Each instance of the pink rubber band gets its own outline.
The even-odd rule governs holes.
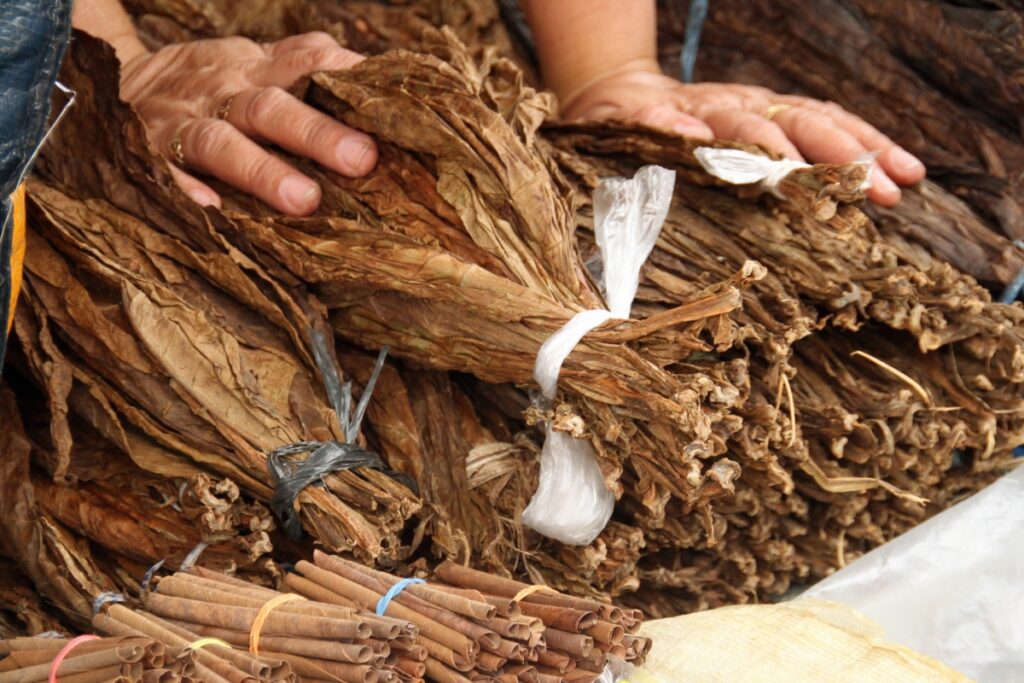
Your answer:
[[[50,666],[48,679],[48,683],[57,683],[58,677],[58,671],[62,662],[73,649],[80,644],[92,640],[100,640],[99,636],[88,634],[84,634],[76,637],[70,640],[58,653],[53,660]]]

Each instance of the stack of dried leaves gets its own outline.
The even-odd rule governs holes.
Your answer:
[[[423,53],[390,51],[348,72],[313,76],[306,100],[380,141],[380,166],[365,179],[345,179],[295,159],[325,189],[322,209],[310,219],[286,219],[230,192],[224,211],[200,211],[175,189],[164,165],[147,151],[139,123],[118,99],[110,52],[83,36],[71,51],[63,78],[80,92],[79,103],[44,156],[33,186],[26,295],[15,325],[23,356],[16,364],[40,386],[51,422],[38,437],[37,474],[19,473],[23,489],[45,488],[51,528],[109,550],[127,575],[145,563],[108,541],[81,511],[111,495],[117,477],[63,486],[90,440],[160,482],[231,479],[247,498],[268,502],[273,494],[265,453],[295,441],[341,438],[310,350],[310,330],[340,335],[337,360],[346,378],[366,385],[376,349],[390,345],[393,355],[377,383],[361,440],[418,485],[418,496],[380,471],[363,469],[335,474],[300,495],[297,506],[308,534],[326,547],[385,565],[445,556],[595,597],[617,597],[658,614],[781,594],[794,582],[819,577],[991,481],[1024,438],[1024,309],[994,304],[968,268],[952,267],[908,227],[943,221],[929,206],[956,202],[936,188],[925,188],[877,224],[858,207],[863,168],[822,166],[794,173],[783,183],[784,202],[706,176],[681,138],[616,125],[540,127],[552,106],[507,58],[465,48],[451,32],[422,31],[434,2],[399,9],[356,2],[349,17],[308,2],[265,3],[242,18],[220,4],[196,1],[147,19],[152,35],[278,35],[258,27],[323,28],[382,50],[407,41]],[[585,338],[565,363],[554,411],[531,408],[532,365],[540,344],[577,312],[603,301],[585,265],[594,253],[588,197],[601,176],[631,173],[643,163],[658,163],[679,173],[674,206],[645,272],[631,321],[602,327]],[[537,421],[591,441],[618,506],[612,522],[590,547],[561,547],[524,532],[517,520],[536,484]],[[497,16],[491,2],[463,3],[458,33],[478,47]],[[65,605],[89,589],[47,585],[55,565],[26,567],[45,597]],[[229,543],[244,543],[248,513],[232,517]],[[90,567],[104,588],[120,574]],[[1011,267],[987,270],[997,282]],[[171,553],[188,546],[161,540]],[[210,23],[192,22],[202,8]]]
[[[703,33],[695,77],[699,80],[747,83],[836,102],[869,121],[926,162],[930,178],[893,209],[872,211],[889,240],[908,243],[919,263],[942,260],[985,282],[1003,287],[1024,268],[1024,251],[1010,242],[1024,238],[1024,151],[1020,115],[1024,100],[1024,6],[1011,0],[908,0],[896,3],[883,0],[822,0],[810,3],[793,0],[723,0],[712,5]],[[685,26],[685,3],[659,2],[661,61],[668,73],[679,73],[679,49]]]

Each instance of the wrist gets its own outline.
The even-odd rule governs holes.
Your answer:
[[[581,96],[595,87],[599,87],[601,83],[627,73],[635,73],[640,72],[661,75],[662,71],[655,57],[638,57],[638,58],[615,64],[608,64],[585,73],[580,73],[566,79],[561,85],[549,85],[558,99],[560,108],[564,110],[571,108],[574,102]]]
[[[118,35],[103,37],[114,49],[122,68],[122,74],[132,64],[141,57],[147,56],[151,53],[133,29],[132,31]]]

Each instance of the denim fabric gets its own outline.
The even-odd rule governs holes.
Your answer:
[[[70,33],[71,0],[0,0],[0,197],[7,197],[14,191],[47,127],[50,95]]]

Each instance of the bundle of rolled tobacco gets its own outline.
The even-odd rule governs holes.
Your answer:
[[[693,144],[676,136],[616,124],[540,126],[552,105],[509,61],[486,52],[478,62],[450,31],[421,31],[408,40],[423,52],[387,52],[345,72],[314,75],[305,100],[378,139],[381,162],[366,179],[344,179],[305,161],[290,159],[323,186],[323,206],[309,219],[287,219],[226,188],[224,211],[198,209],[175,188],[164,162],[150,155],[140,124],[117,97],[116,65],[102,45],[81,36],[70,51],[63,78],[81,97],[44,154],[32,185],[26,295],[14,328],[23,348],[16,364],[42,391],[54,424],[40,437],[53,487],[67,486],[79,443],[95,435],[155,478],[230,478],[246,496],[273,503],[275,490],[266,455],[296,442],[337,443],[379,453],[383,466],[414,478],[419,495],[390,475],[367,467],[331,474],[276,509],[286,520],[297,512],[307,532],[328,548],[391,568],[403,561],[418,567],[440,555],[589,597],[523,596],[524,613],[597,613],[603,634],[572,633],[589,621],[551,623],[552,637],[579,672],[592,673],[606,650],[640,655],[643,643],[612,640],[616,619],[588,600],[614,597],[658,615],[781,594],[793,583],[821,576],[988,482],[1007,466],[1024,435],[1024,309],[996,304],[966,268],[953,268],[902,230],[895,239],[860,209],[863,166],[817,166],[793,172],[769,196],[752,186],[732,186],[706,171]],[[675,200],[643,276],[630,321],[612,321],[586,336],[564,363],[553,408],[531,406],[532,370],[540,345],[579,311],[605,307],[595,279],[591,195],[601,177],[630,174],[647,162],[676,170]],[[519,516],[536,487],[540,422],[590,442],[617,503],[613,519],[593,543],[575,548],[544,540],[519,527]],[[284,580],[292,591],[368,609],[398,580],[320,554]],[[348,379],[370,387],[376,350],[390,345],[393,359],[380,369],[361,435],[350,438],[333,404],[315,339],[330,340],[327,322],[344,341],[334,352]],[[421,627],[435,671],[459,671],[480,648],[471,670],[492,678],[501,658],[546,675],[572,665],[550,653],[535,663],[447,634],[443,644]],[[446,564],[429,589],[414,585],[393,600],[392,609],[438,611],[440,595],[515,597],[521,587],[490,575],[462,579]],[[322,3],[265,2],[242,23],[214,21],[204,36],[272,25],[279,9],[298,19],[287,30],[323,26]],[[359,31],[382,49],[406,38],[391,7]],[[213,629],[241,632],[271,593],[248,587],[253,604]],[[53,490],[53,499],[102,500],[105,493],[85,483],[74,493]],[[87,536],[98,533],[56,502],[48,509]],[[930,202],[906,205],[933,222]],[[331,575],[330,593],[304,583]]]
[[[474,681],[592,681],[600,675],[609,659],[641,663],[652,645],[649,639],[634,635],[640,625],[640,613],[565,595],[541,585],[529,585],[476,571],[454,563],[441,564],[432,580],[404,579],[317,551],[313,562],[301,562],[285,577],[283,587],[293,592],[281,593],[200,568],[158,579],[153,590],[144,594],[140,611],[117,604],[105,605],[93,620],[95,630],[111,635],[152,637],[171,648],[183,648],[192,642],[199,676],[209,671],[233,681],[239,670],[260,680],[286,680],[292,672],[302,681],[337,680],[358,683],[393,680]],[[253,667],[269,668],[258,675]]]
[[[4,683],[39,683],[58,680],[64,683],[180,683],[208,680],[198,676],[189,651],[168,648],[157,639],[139,636],[100,637],[88,635],[68,639],[56,635],[44,637],[25,637],[0,640],[0,680]]]

